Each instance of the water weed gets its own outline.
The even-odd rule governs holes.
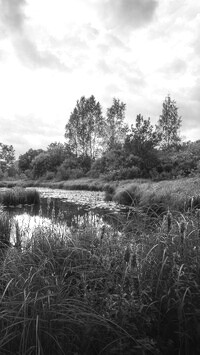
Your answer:
[[[0,200],[2,205],[7,206],[14,206],[28,204],[28,205],[33,204],[38,204],[40,200],[39,192],[37,190],[33,189],[27,189],[20,187],[15,187],[0,192]]]

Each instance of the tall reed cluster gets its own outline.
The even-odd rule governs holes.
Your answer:
[[[38,204],[40,200],[39,192],[35,189],[27,189],[20,187],[13,187],[15,188],[10,188],[0,192],[0,203],[5,206],[13,206],[29,204],[28,205],[34,204]]]

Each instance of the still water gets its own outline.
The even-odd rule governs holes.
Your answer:
[[[112,202],[108,203],[104,201],[104,192],[78,191],[73,191],[55,190],[44,188],[39,188],[41,199],[40,206],[29,206],[13,208],[9,208],[9,212],[14,220],[13,229],[11,235],[11,242],[15,243],[16,227],[16,221],[20,231],[21,237],[25,239],[31,237],[33,229],[38,226],[48,226],[53,225],[61,234],[71,231],[84,229],[85,227],[90,228],[100,234],[102,228],[106,228],[107,233],[112,232],[120,233],[125,216],[123,207]]]

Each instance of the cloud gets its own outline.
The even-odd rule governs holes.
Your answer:
[[[40,117],[36,117],[31,114],[26,116],[17,115],[11,120],[4,117],[0,117],[1,125],[0,142],[9,145],[13,145],[17,156],[20,154],[24,154],[30,147],[35,149],[40,148],[45,149],[52,142],[57,140],[61,141],[63,136],[63,142],[64,140],[64,127],[60,124],[54,124],[43,121]],[[61,135],[62,131],[63,135]]]
[[[22,31],[23,29],[25,17],[24,12],[24,8],[26,4],[26,0],[13,0],[9,1],[5,0],[1,0],[0,3],[0,19],[2,23],[6,26],[7,32],[10,31],[8,32]]]
[[[155,0],[114,0],[116,1],[109,0],[101,1],[100,9],[101,17],[105,22],[107,27],[111,29],[117,29],[121,31],[137,28],[145,25],[151,21],[158,5],[158,2]]]
[[[178,58],[176,58],[161,68],[161,72],[163,73],[166,78],[172,77],[176,77],[180,75],[184,75],[186,73],[188,65],[187,64],[184,59]]]
[[[34,68],[46,67],[55,68],[59,70],[69,70],[68,66],[59,59],[57,55],[53,53],[50,49],[43,48],[42,50],[37,47],[37,42],[32,39],[29,32],[27,25],[27,17],[25,13],[26,0],[0,0],[0,27],[2,36],[9,38],[18,57],[23,63]]]
[[[16,37],[14,44],[15,50],[20,60],[25,64],[34,68],[40,68],[45,67],[54,68],[60,70],[69,70],[68,66],[64,63],[61,62],[59,58],[50,51],[45,49],[46,50],[38,50],[36,43],[30,40],[29,38],[25,37],[18,37],[17,39]]]

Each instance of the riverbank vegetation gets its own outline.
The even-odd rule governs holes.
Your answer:
[[[22,187],[14,187],[12,188],[0,191],[0,203],[4,206],[12,206],[23,205],[27,204],[28,205],[35,204],[39,204],[40,199],[39,192],[35,189],[26,189]]]
[[[120,234],[107,228],[106,224],[99,230],[86,227],[66,233],[60,233],[53,220],[51,224],[38,227],[32,230],[32,235],[28,237],[23,236],[23,244],[1,248],[0,263],[1,285],[0,332],[0,353],[5,354],[42,354],[46,355],[69,354],[153,354],[196,355],[199,350],[200,329],[199,306],[200,298],[199,273],[200,225],[200,213],[191,206],[184,214],[180,212],[168,212],[157,218],[151,218],[140,211],[136,212],[124,223]],[[1,213],[1,223],[8,232],[9,219],[5,212]],[[17,233],[18,243],[20,239],[20,230],[18,225]]]

